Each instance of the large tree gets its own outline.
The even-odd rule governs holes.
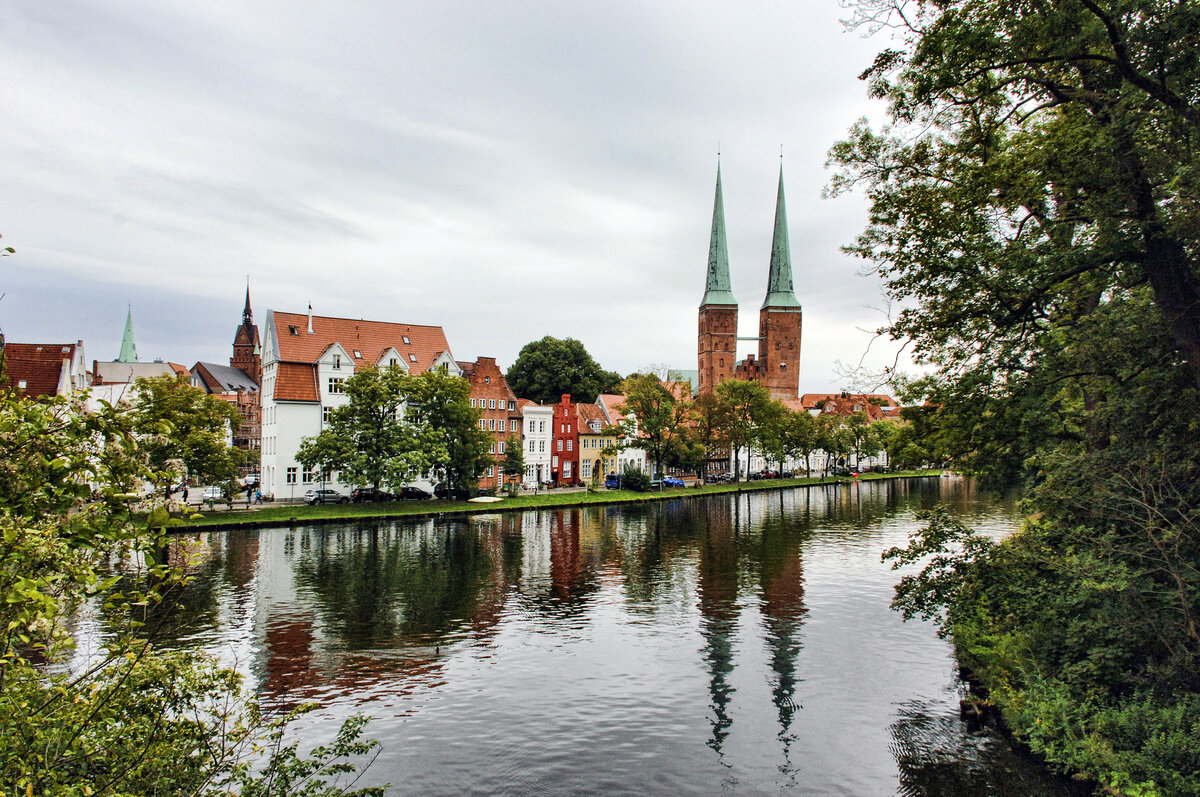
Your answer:
[[[604,370],[592,357],[581,342],[573,338],[559,339],[547,336],[539,340],[526,344],[506,374],[506,381],[516,395],[543,404],[557,403],[563,394],[570,394],[575,401],[592,402],[600,393],[615,392],[622,378],[614,372]]]
[[[774,422],[781,406],[770,399],[769,391],[760,383],[747,380],[730,379],[719,384],[715,391],[718,401],[725,405],[721,415],[727,423],[723,436],[732,451],[734,479],[740,481],[740,451],[758,442],[761,430]]]
[[[897,30],[899,47],[882,53],[866,74],[876,94],[889,100],[893,126],[877,133],[862,123],[832,153],[840,168],[834,191],[862,184],[871,199],[870,223],[851,250],[874,262],[901,311],[886,331],[911,341],[930,374],[912,384],[907,400],[925,398],[936,453],[968,472],[1025,480],[1036,517],[1001,546],[982,545],[939,517],[899,560],[943,551],[918,577],[905,580],[898,604],[914,614],[939,611],[965,659],[987,680],[1012,727],[1051,759],[1102,780],[1115,792],[1194,794],[1200,787],[1200,727],[1185,718],[1200,710],[1200,457],[1195,407],[1200,400],[1200,168],[1200,59],[1200,4],[1162,0],[950,1],[917,3],[866,0],[855,4],[859,23]]]
[[[231,404],[193,387],[184,376],[164,375],[135,380],[136,396],[132,411],[133,425],[153,472],[152,478],[158,485],[168,485],[184,475],[177,470],[182,465],[188,478],[195,482],[229,485],[236,479],[241,458],[226,442],[240,424],[240,415]]]
[[[494,437],[478,425],[480,412],[469,404],[470,384],[464,379],[437,369],[422,374],[411,382],[411,391],[408,396],[408,415],[419,428],[418,444],[427,457],[430,477],[444,480],[453,490],[470,491],[492,462],[489,452]]]
[[[686,426],[686,404],[678,400],[654,374],[633,374],[623,382],[621,389],[623,393],[622,420],[619,425],[618,436],[623,447],[643,449],[652,464],[652,470],[657,479],[663,477],[665,463],[685,456],[684,430]]]

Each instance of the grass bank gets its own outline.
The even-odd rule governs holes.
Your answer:
[[[482,504],[444,500],[322,505],[264,505],[230,511],[214,510],[191,515],[174,515],[183,520],[183,524],[172,528],[175,532],[195,529],[216,530],[302,524],[316,524],[381,519],[451,516],[537,509],[569,508],[586,505],[602,505],[667,500],[724,493],[778,490],[797,487],[937,475],[940,469],[889,473],[865,473],[856,478],[846,477],[777,479],[666,490],[642,493],[626,490],[605,490],[569,492],[552,490],[506,498],[499,502]]]

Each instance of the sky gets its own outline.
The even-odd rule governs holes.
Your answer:
[[[322,315],[442,326],[457,360],[493,355],[507,369],[526,343],[546,336],[578,338],[604,368],[624,374],[653,365],[695,369],[697,309],[703,295],[717,163],[720,153],[732,288],[741,306],[740,335],[754,335],[766,286],[779,169],[784,173],[795,290],[804,312],[800,392],[846,388],[837,363],[858,364],[883,318],[882,283],[841,250],[863,229],[868,205],[860,195],[823,200],[828,149],[862,116],[881,126],[886,108],[870,100],[859,75],[889,41],[844,29],[838,0],[527,2],[248,0],[9,0],[0,14],[0,75],[4,76],[0,133],[0,235],[17,253],[0,261],[0,327],[10,341],[62,343],[83,339],[87,359],[115,360],[129,307],[140,360],[227,362],[248,284],[257,323],[272,309]],[[866,362],[888,365],[895,347],[876,342]]]

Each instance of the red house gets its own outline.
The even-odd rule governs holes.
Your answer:
[[[551,458],[551,480],[555,486],[572,486],[579,483],[578,418],[576,406],[571,400],[570,394],[563,394],[559,403],[553,406],[553,434]]]

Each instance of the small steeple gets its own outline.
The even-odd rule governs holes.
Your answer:
[[[733,305],[737,303],[731,291],[724,215],[720,166],[719,161],[718,165],[706,284],[706,289],[701,305]]]
[[[762,308],[773,307],[801,307],[794,294],[790,256],[790,248],[787,224],[782,166],[781,164],[779,179],[777,202],[767,293]]]
[[[243,314],[243,324],[249,330],[253,325],[253,317],[250,300],[249,287],[249,278],[247,277],[246,293],[245,304]]]
[[[129,306],[127,313],[127,318],[119,355],[116,361],[121,362],[133,363],[138,361],[134,339],[132,323],[131,306]]]

